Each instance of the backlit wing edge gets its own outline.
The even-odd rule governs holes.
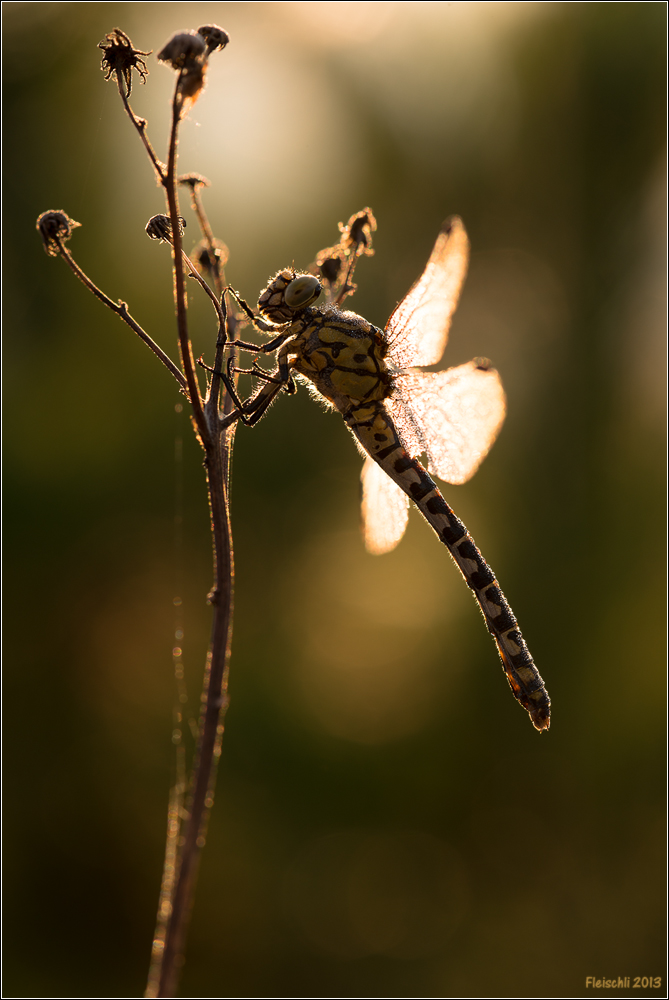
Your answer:
[[[363,490],[362,507],[362,523],[365,546],[371,554],[383,554],[392,550],[398,544],[404,533],[408,519],[409,501],[403,491],[395,484],[375,461],[368,457],[363,466],[361,477]]]
[[[386,360],[399,368],[433,365],[440,360],[447,341],[452,316],[456,308],[467,269],[469,256],[469,242],[461,218],[454,216],[445,221],[443,225],[422,275],[395,309],[386,326],[387,351]]]

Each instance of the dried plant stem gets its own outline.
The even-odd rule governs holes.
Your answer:
[[[224,317],[223,308],[219,300],[207,283],[198,272],[195,266],[182,248],[181,255],[182,259],[188,267],[190,271],[190,276],[196,280],[203,290],[211,300],[217,313],[219,320],[219,324],[224,321]]]
[[[193,766],[190,794],[185,808],[186,818],[176,860],[176,875],[169,919],[166,926],[157,979],[157,989],[153,993],[151,978],[146,996],[175,997],[181,970],[199,863],[206,836],[206,827],[210,809],[213,804],[213,786],[216,764],[219,756],[223,717],[227,704],[228,667],[233,605],[232,581],[234,572],[229,518],[227,514],[227,490],[212,489],[212,484],[224,482],[226,460],[222,449],[218,449],[220,459],[208,466],[209,491],[216,558],[216,583],[210,598],[214,611],[211,640],[205,675],[206,700],[200,720],[197,752]]]
[[[125,109],[133,125],[137,130],[144,145],[148,156],[156,172],[159,182],[164,184],[166,174],[164,165],[158,159],[146,133],[146,120],[137,116],[130,106],[126,86],[121,74],[115,74],[120,96]]]
[[[179,81],[178,79],[173,100],[167,175],[164,181],[172,229],[174,291],[177,320],[179,351],[183,370],[186,378],[192,408],[198,431],[204,445],[208,444],[211,438],[202,407],[202,403],[188,330],[187,315],[187,302],[183,267],[181,262],[182,246],[178,199],[176,184],[176,170],[178,135],[178,127],[183,103],[179,93]]]
[[[192,207],[195,212],[204,238],[211,252],[215,251],[215,239],[202,204],[198,191],[195,188],[192,193]],[[217,288],[219,295],[222,294],[223,288],[219,281]],[[220,270],[216,275],[220,277]]]
[[[174,96],[167,174],[164,180],[172,227],[175,300],[181,358],[199,437],[204,450],[214,550],[214,586],[209,598],[214,611],[210,646],[207,660],[197,745],[185,808],[182,834],[175,853],[173,847],[175,831],[171,813],[161,898],[146,997],[175,997],[181,970],[201,853],[205,841],[209,811],[212,805],[217,761],[220,755],[224,713],[227,706],[227,689],[232,630],[234,568],[228,489],[234,427],[222,428],[218,410],[219,375],[213,376],[204,406],[199,392],[187,323],[185,279],[183,266],[176,181],[178,130],[182,104],[178,81]],[[226,336],[226,316],[224,307],[206,286],[206,290],[215,303],[219,320],[217,358],[221,358]],[[189,260],[185,258],[191,270],[196,273]]]
[[[228,343],[228,360],[233,371],[231,377],[235,387],[239,376],[233,372],[238,359],[238,351],[230,345],[237,339],[238,318],[234,313],[227,316],[225,331],[219,326],[219,335],[216,346],[215,362],[210,390],[210,398],[219,400],[221,380],[219,373],[222,371],[224,358],[224,345]],[[204,240],[208,248],[211,260],[215,262],[214,271],[214,282],[219,299],[215,300],[215,307],[220,316],[220,306],[224,307],[224,278],[220,260],[217,255],[217,244],[203,205],[198,186],[194,184],[191,190],[191,205],[197,217]],[[224,393],[222,401],[222,415],[229,416],[235,408],[235,401],[230,393]],[[193,264],[184,253],[184,258],[191,270],[192,276],[198,280],[210,297],[214,299],[213,293],[196,271]],[[232,425],[228,429],[229,433],[228,444],[231,452],[236,427]]]
[[[232,630],[234,565],[229,505],[229,478],[235,427],[232,417],[235,375],[223,375],[225,348],[235,337],[238,317],[228,315],[220,252],[195,187],[207,182],[196,174],[193,180],[193,202],[210,258],[216,292],[212,290],[183,251],[177,189],[178,127],[185,109],[201,90],[207,57],[230,41],[227,32],[215,25],[204,25],[196,32],[177,33],[157,57],[177,68],[167,165],[159,161],[148,138],[145,120],[135,115],[129,104],[133,70],[144,80],[148,72],[143,56],[150,54],[134,48],[127,34],[116,28],[100,43],[106,80],[115,75],[123,105],[144,146],[166,196],[170,220],[156,215],[146,228],[149,237],[171,242],[173,282],[181,370],[132,318],[124,302],[115,303],[93,283],[76,263],[65,245],[77,223],[61,210],[42,213],[36,222],[48,256],[61,255],[75,275],[104,304],[122,318],[167,367],[192,405],[194,429],[204,452],[212,531],[214,584],[208,599],[213,611],[211,639],[206,664],[196,747],[190,776],[186,783],[182,747],[177,755],[177,779],[170,795],[164,864],[146,997],[176,997],[200,859],[213,800],[217,763],[220,756],[227,692]],[[188,328],[185,266],[213,302],[218,322],[215,365],[205,398],[201,395]],[[221,392],[225,385],[232,393]]]

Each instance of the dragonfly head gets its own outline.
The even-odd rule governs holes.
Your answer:
[[[271,280],[266,288],[260,295],[258,302],[258,308],[262,316],[276,324],[283,324],[291,322],[299,312],[314,303],[322,291],[322,285],[315,276],[307,273],[297,273],[290,268],[280,272]]]

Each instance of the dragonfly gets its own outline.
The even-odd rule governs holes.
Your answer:
[[[256,328],[274,337],[262,346],[235,340],[235,348],[275,356],[276,368],[269,374],[256,360],[249,372],[263,380],[262,387],[243,404],[236,395],[230,374],[224,379],[238,408],[225,419],[255,425],[280,391],[295,392],[295,376],[339,412],[366,457],[362,473],[363,495],[363,528],[367,549],[378,554],[392,550],[405,531],[410,503],[415,505],[449,552],[476,599],[495,642],[513,695],[529,714],[536,730],[547,730],[550,723],[550,699],[500,585],[468,531],[443,497],[430,473],[450,484],[463,484],[474,474],[495,440],[504,419],[506,404],[500,377],[485,358],[439,372],[419,370],[440,362],[468,266],[469,242],[462,220],[452,216],[443,224],[424,271],[393,312],[383,332],[354,312],[341,309],[339,300],[316,306],[324,285],[315,274],[287,268],[278,272],[259,295],[257,315],[234,291],[234,297]],[[355,286],[343,285],[347,295]]]

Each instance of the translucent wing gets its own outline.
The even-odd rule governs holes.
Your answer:
[[[397,545],[405,530],[408,519],[409,500],[404,493],[371,458],[366,458],[361,475],[363,489],[362,510],[363,531],[367,550],[373,554],[382,554],[390,551]]]
[[[447,340],[451,319],[456,307],[468,265],[469,243],[462,221],[454,215],[444,223],[423,273],[390,317],[385,331],[388,344],[387,360],[399,368],[432,365],[440,360]]]
[[[438,373],[408,372],[395,377],[393,394],[385,402],[404,447],[414,458],[423,453],[427,455],[429,470],[447,483],[462,484],[472,476],[491,447],[502,425],[506,411],[505,396],[498,373],[483,360],[478,360]]]

